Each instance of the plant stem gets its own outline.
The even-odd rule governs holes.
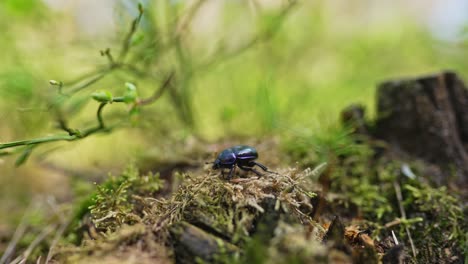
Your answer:
[[[102,115],[103,108],[108,104],[106,103],[101,103],[99,106],[97,113],[97,119],[99,124],[99,128],[101,129],[105,127],[105,126]]]
[[[95,75],[85,82],[76,86],[72,89],[66,94],[70,95],[74,94],[86,88],[95,83],[104,77],[116,67],[109,67],[108,69],[104,70],[101,72],[99,72]]]
[[[63,135],[54,135],[54,136],[39,138],[28,140],[23,140],[10,142],[8,143],[0,144],[0,149],[5,149],[19,146],[28,145],[38,144],[42,143],[58,141],[64,141],[62,140],[70,141],[76,139],[77,136]]]
[[[131,27],[124,40],[122,46],[122,48],[118,57],[118,61],[123,62],[130,48],[131,40],[136,31],[141,20],[143,15],[143,10],[140,6],[139,9],[139,14],[137,18],[135,18],[132,22]]]
[[[0,144],[0,150],[15,147],[27,145],[34,145],[44,143],[59,141],[72,141],[81,138],[83,138],[100,131],[105,131],[110,130],[105,127],[104,121],[102,116],[102,112],[107,103],[100,103],[97,113],[98,126],[96,127],[85,130],[82,134],[78,133],[71,134],[67,135],[56,135],[47,137],[39,138],[28,140],[15,141],[7,143]]]
[[[173,70],[166,79],[159,88],[159,89],[155,91],[153,95],[147,98],[139,100],[138,103],[138,105],[147,105],[152,103],[161,97],[166,89],[170,86],[172,80],[175,74],[175,73]]]

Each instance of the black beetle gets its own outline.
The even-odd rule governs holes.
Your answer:
[[[212,169],[223,169],[228,168],[230,169],[228,179],[232,179],[231,178],[236,166],[243,170],[247,171],[251,171],[261,177],[260,173],[253,169],[254,166],[259,166],[263,171],[268,171],[268,168],[262,164],[253,161],[258,158],[258,154],[256,149],[250,146],[243,145],[239,145],[223,150],[218,156],[214,162]],[[225,173],[222,170],[223,178]]]

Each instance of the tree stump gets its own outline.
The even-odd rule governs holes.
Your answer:
[[[403,150],[408,153],[421,158],[431,163],[439,165],[443,168],[449,169],[455,166],[458,183],[468,184],[468,91],[465,85],[454,72],[444,72],[439,74],[413,79],[388,81],[379,85],[377,95],[377,109],[376,136]],[[435,179],[439,183],[446,183],[447,179]]]

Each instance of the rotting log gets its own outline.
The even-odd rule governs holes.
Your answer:
[[[238,247],[222,239],[186,222],[182,222],[169,229],[174,242],[174,248],[176,259],[176,263],[194,263],[197,258],[206,262],[212,263],[223,262],[220,260],[240,251]]]
[[[377,93],[377,105],[376,136],[388,142],[394,147],[398,148],[412,155],[423,159],[429,162],[440,166],[449,172],[452,165],[456,168],[457,182],[468,185],[468,91],[462,80],[454,72],[443,72],[439,74],[413,79],[387,81],[379,85]],[[448,181],[444,179],[434,179],[437,183],[442,184]]]

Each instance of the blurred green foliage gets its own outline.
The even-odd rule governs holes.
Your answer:
[[[4,100],[13,100],[17,102],[26,101],[32,99],[35,80],[30,71],[17,69],[12,71],[3,73],[0,77],[3,83],[1,84],[3,88],[0,92],[1,96]]]
[[[23,16],[38,14],[44,6],[42,2],[41,1],[33,0],[4,0],[0,5],[5,7],[7,11],[12,13],[12,15],[16,15]]]
[[[154,115],[159,114],[170,120],[178,115],[183,123],[193,125],[195,133],[209,139],[215,139],[227,134],[258,135],[291,132],[290,127],[312,127],[318,124],[332,124],[336,121],[339,111],[351,102],[359,101],[368,107],[372,116],[374,90],[375,84],[390,77],[413,75],[449,68],[463,72],[467,65],[462,58],[463,50],[450,50],[454,44],[434,40],[429,33],[408,18],[396,19],[389,22],[378,21],[361,26],[350,14],[339,17],[324,3],[301,3],[293,7],[289,15],[283,18],[275,9],[256,9],[253,13],[246,4],[234,2],[215,4],[216,13],[210,15],[218,22],[207,25],[202,15],[193,14],[192,23],[178,29],[173,24],[174,18],[180,16],[190,16],[191,7],[182,2],[166,3],[157,2],[146,6],[144,18],[140,29],[131,40],[130,62],[143,66],[145,74],[152,74],[175,67],[178,76],[177,83],[163,102],[147,114]],[[41,62],[41,73],[29,66],[14,70],[9,67],[0,67],[2,97],[17,103],[19,98],[28,98],[47,93],[43,89],[39,94],[37,80],[59,79],[65,81],[74,77],[74,67],[90,67],[69,61],[68,56],[50,55],[50,60]],[[93,89],[116,87],[118,83],[128,81],[137,82],[143,94],[151,92],[154,81],[122,72],[118,72],[109,76]],[[113,52],[118,51],[118,40],[123,38],[128,28],[128,21],[134,12],[130,8],[120,12],[118,34],[114,43],[106,42]],[[14,45],[23,38],[21,34],[13,34],[14,43],[1,42],[2,48],[20,54],[28,51]],[[7,1],[2,5],[13,9],[34,11],[28,1]],[[260,42],[236,54],[236,48],[249,44],[251,39],[259,38],[274,31],[272,39]],[[84,46],[68,45],[59,53],[82,52]],[[50,14],[45,18],[50,24],[59,23],[52,15],[54,11],[46,11]],[[54,36],[53,30],[47,31],[39,25],[38,33]],[[209,12],[202,7],[212,4],[207,0],[196,12]],[[26,27],[34,23],[26,19],[18,22]],[[57,71],[56,62],[69,66]],[[42,56],[27,58],[37,64]],[[47,47],[42,47],[38,52],[51,53]],[[96,51],[87,49],[89,57],[93,58]],[[103,63],[102,59],[95,55],[95,64]],[[181,124],[170,123],[182,130]],[[180,34],[169,30],[181,30]],[[168,102],[176,107],[168,107]],[[10,13],[11,18],[17,15]]]

